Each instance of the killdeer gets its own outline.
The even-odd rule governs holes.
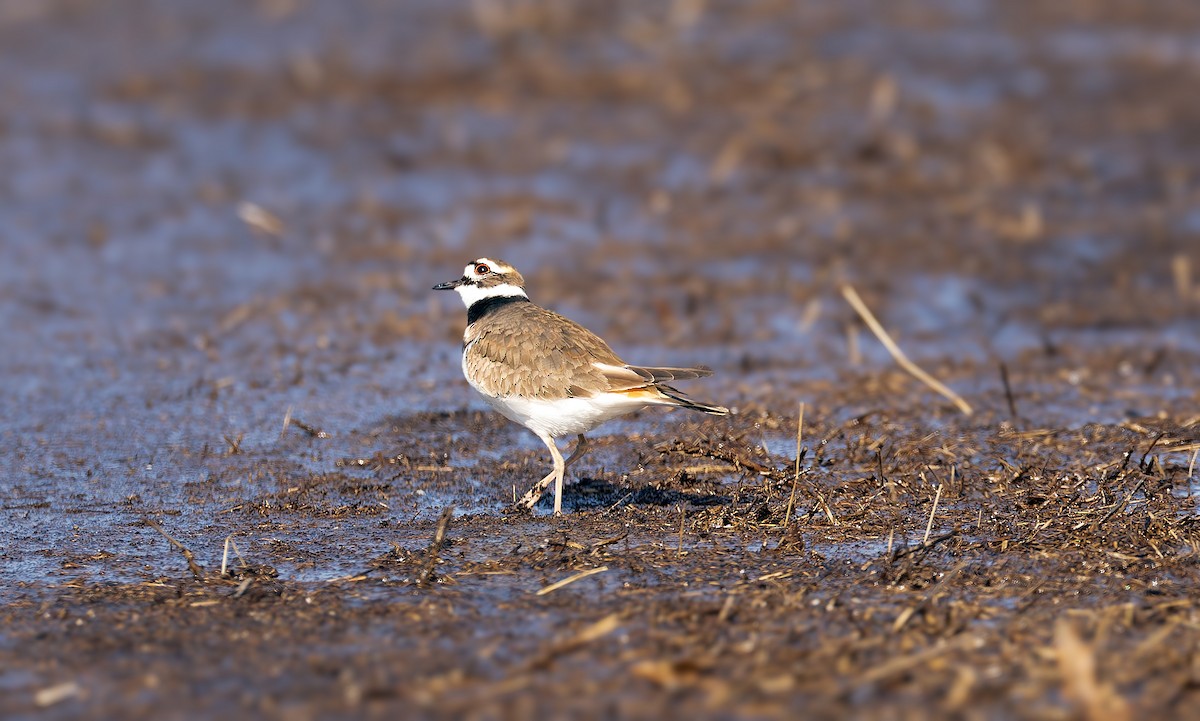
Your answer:
[[[727,408],[695,402],[666,383],[673,381],[699,378],[712,374],[708,368],[637,367],[622,361],[601,338],[577,323],[529,301],[521,274],[511,265],[488,258],[480,258],[466,265],[461,278],[433,286],[434,290],[457,290],[468,310],[461,367],[468,382],[496,411],[531,430],[545,443],[553,459],[553,470],[518,501],[518,506],[532,509],[552,482],[554,486],[554,514],[560,516],[564,470],[586,451],[585,433],[604,422],[652,405],[678,407],[716,415],[728,414]],[[579,439],[570,456],[564,461],[555,439],[575,434]]]

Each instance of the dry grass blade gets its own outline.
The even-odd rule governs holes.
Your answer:
[[[291,423],[293,406],[289,405],[285,413],[282,423],[282,425],[279,437],[281,439],[285,436]]]
[[[449,524],[455,507],[451,504],[444,509],[437,523],[434,534],[427,552],[427,557],[424,568],[418,580],[418,586],[427,587],[433,580],[435,576],[435,570],[445,539]]]
[[[546,595],[562,588],[570,584],[596,574],[602,573],[608,570],[608,566],[601,566],[574,574],[554,583],[548,585],[536,592],[536,595],[541,596]]]
[[[1171,267],[1172,275],[1176,292],[1180,300],[1189,300],[1193,297],[1192,272],[1192,268],[1190,258],[1183,254],[1178,254],[1171,259]]]
[[[527,666],[527,671],[534,671],[543,669],[550,665],[556,659],[591,643],[611,633],[621,626],[621,618],[620,614],[612,613],[589,625],[573,637],[554,645],[532,661]]]
[[[863,672],[855,679],[854,686],[860,686],[867,685],[883,681],[900,674],[906,673],[919,666],[944,655],[977,642],[975,637],[964,634],[945,640],[940,640],[931,646],[907,655],[895,657]]]
[[[221,578],[227,576],[228,568],[229,553],[231,549],[238,560],[243,569],[247,568],[249,564],[241,553],[234,539],[234,534],[230,534],[225,541],[220,573]]]
[[[1124,511],[1136,494],[1140,492],[1144,486],[1146,480],[1142,479],[1137,482],[1126,494],[1120,502],[1113,505],[1111,509],[1102,517],[1091,525],[1093,532],[1097,530],[1116,515]]]
[[[680,516],[680,521],[678,537],[677,558],[681,558],[684,554],[685,520],[686,522],[686,509],[681,505],[679,506]]]
[[[34,695],[34,703],[39,709],[55,705],[69,699],[78,697],[82,695],[82,689],[76,681],[68,681],[38,690]]]
[[[912,362],[898,346],[867,307],[855,289],[849,285],[843,285],[841,290],[843,295],[897,362],[903,369],[952,402],[966,415],[972,415],[973,408],[959,395]]]
[[[790,525],[794,508],[795,500],[800,474],[800,469],[802,457],[801,448],[805,405],[802,401],[799,406],[799,413],[797,425],[796,452],[795,469],[793,483],[785,513],[784,528],[787,529]],[[830,513],[830,519],[832,523],[832,516]]]
[[[1109,685],[1098,680],[1095,650],[1082,639],[1069,621],[1060,618],[1054,628],[1054,647],[1065,696],[1077,705],[1089,721],[1125,721],[1131,718],[1131,710],[1127,702]]]
[[[940,498],[943,488],[942,484],[938,484],[928,520],[923,539],[922,544],[928,544]]]
[[[266,235],[277,237],[284,233],[284,223],[278,216],[257,204],[248,201],[240,203],[237,209],[238,217],[250,227],[256,231]]]
[[[168,534],[162,526],[152,519],[146,518],[145,523],[160,533],[173,546],[180,550],[180,551],[185,558],[190,571],[197,580],[203,580],[204,576],[204,569],[196,562],[194,554],[185,546],[180,542]]]
[[[1015,400],[1011,385],[1007,366],[1004,362],[1000,362],[999,366],[1001,378],[1005,392],[1006,400],[1012,421],[1016,421],[1018,416]]]

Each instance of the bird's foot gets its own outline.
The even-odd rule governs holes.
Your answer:
[[[527,491],[521,498],[514,503],[514,507],[528,510],[532,510],[536,505],[549,487],[554,483],[555,473],[553,471]]]
[[[536,485],[526,493],[518,500],[514,503],[514,507],[528,510],[532,510],[534,506],[538,503],[542,496],[545,489]]]

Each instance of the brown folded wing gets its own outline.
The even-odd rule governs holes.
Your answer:
[[[654,387],[661,383],[698,378],[710,375],[711,371],[704,368],[643,367],[631,366],[622,361],[600,337],[570,319],[530,303],[517,303],[497,310],[483,321],[468,328],[465,353],[466,370],[487,393],[500,396],[516,395],[546,399],[573,397],[587,397],[604,392],[632,392],[644,389],[648,396],[659,397]]]
[[[469,327],[465,339],[464,362],[468,373],[487,393],[500,396],[517,395],[550,400],[575,396],[588,396],[608,390],[609,384],[604,374],[593,365],[594,361],[621,366],[625,364],[602,339],[573,321],[530,303],[518,303],[499,309],[482,321]]]

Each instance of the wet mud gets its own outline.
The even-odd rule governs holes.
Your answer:
[[[346,717],[1056,718],[1186,717],[1200,699],[1200,589],[1197,452],[1200,447],[1200,97],[1180,90],[1200,73],[1200,8],[1189,2],[709,2],[544,4],[525,2],[62,2],[0,2],[0,460],[0,711],[9,718]],[[499,256],[522,269],[534,299],[592,327],[633,363],[711,365],[717,375],[686,386],[699,399],[737,408],[728,419],[649,410],[596,429],[591,452],[569,472],[562,519],[508,506],[550,467],[540,441],[487,409],[461,379],[458,354],[465,313],[456,300],[427,290],[479,255]],[[899,368],[840,294],[853,285],[910,358],[961,394],[975,410],[968,416]]]

